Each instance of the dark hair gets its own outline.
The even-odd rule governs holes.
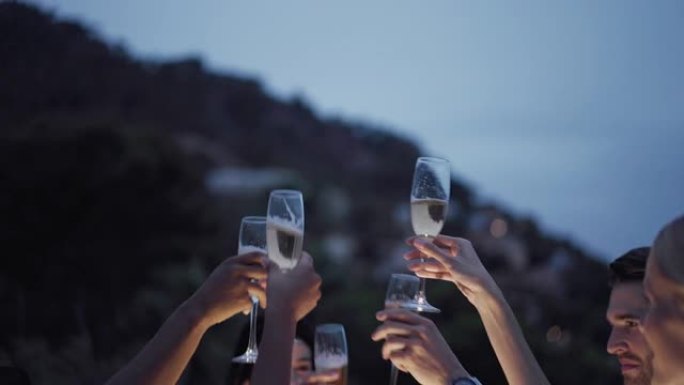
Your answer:
[[[642,281],[645,274],[646,262],[650,251],[650,247],[639,247],[630,250],[609,264],[609,283],[611,287],[621,283]]]

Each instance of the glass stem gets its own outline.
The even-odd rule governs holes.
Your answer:
[[[259,301],[257,297],[251,297],[252,304],[252,308],[250,314],[250,331],[247,350],[253,352],[255,355],[258,351],[256,338],[257,320],[257,314],[259,306]]]
[[[423,304],[427,303],[426,290],[426,280],[425,278],[419,277],[420,279],[420,283],[418,295],[418,302],[419,304]],[[425,255],[421,254],[420,262],[425,262],[427,259]],[[427,239],[431,241],[435,237],[432,237],[428,235],[421,235],[426,239]]]
[[[391,364],[390,384],[391,385],[396,385],[398,377],[398,371],[397,367],[393,364]]]
[[[420,284],[418,297],[418,301],[420,302],[427,301],[426,292],[426,279],[424,278],[420,278]]]

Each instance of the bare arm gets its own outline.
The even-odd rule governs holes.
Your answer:
[[[293,270],[284,273],[274,264],[270,266],[267,293],[269,304],[265,312],[264,328],[259,349],[260,353],[254,368],[251,381],[252,385],[290,385],[292,348],[295,336],[296,323],[314,308],[321,296],[320,289],[321,280],[314,270],[312,258],[308,253],[304,253],[299,263]]]
[[[484,298],[475,305],[479,313],[489,339],[509,384],[513,385],[524,384],[549,384],[548,380],[542,370],[529,347],[513,312],[503,295],[496,295],[492,294],[491,297]]]
[[[131,384],[176,384],[189,360],[194,353],[208,327],[197,310],[193,308],[192,304],[185,302],[168,318],[156,334],[135,357],[134,359],[108,381],[106,385]]]
[[[226,319],[239,312],[250,308],[249,294],[264,298],[264,289],[257,284],[251,283],[249,279],[266,279],[266,261],[262,254],[247,254],[241,256],[229,258],[216,268],[200,288],[187,300],[172,313],[155,335],[131,361],[108,381],[106,385],[165,385],[177,383],[190,359],[196,350],[205,332],[213,325]]]
[[[433,242],[413,238],[408,241],[416,248],[404,256],[410,261],[409,268],[421,277],[447,280],[453,282],[478,311],[483,323],[489,339],[509,384],[514,385],[548,385],[549,382],[530,349],[524,337],[513,312],[491,275],[485,269],[470,242],[464,239],[439,235]],[[421,254],[432,258],[424,262],[420,261]]]

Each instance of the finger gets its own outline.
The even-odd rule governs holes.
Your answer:
[[[404,259],[409,260],[423,259],[424,258],[423,254],[419,251],[415,249],[412,250],[408,252],[403,255]]]
[[[418,271],[414,271],[415,275],[421,278],[431,279],[435,279],[448,281],[452,281],[451,276],[451,274],[446,272],[430,272],[419,270]]]
[[[460,243],[460,241],[464,239],[462,238],[454,237],[446,235],[440,234],[439,234],[434,238],[434,242],[441,245],[448,247],[459,247]]]
[[[253,265],[259,265],[265,268],[268,266],[269,261],[266,254],[262,252],[253,251],[248,253],[228,258],[227,261],[230,261],[242,264]]]
[[[403,324],[413,325],[424,324],[427,319],[411,311],[405,309],[399,308],[391,308],[389,309],[385,309],[376,313],[376,317],[377,319],[385,322],[390,321],[399,322]]]
[[[415,240],[420,238],[420,236],[415,235],[410,237],[406,239],[405,238],[405,243],[410,246],[413,246],[413,243]]]
[[[409,336],[416,332],[414,325],[399,322],[391,321],[386,321],[375,330],[371,335],[371,339],[375,341],[379,341],[385,339],[390,335],[401,336]]]
[[[433,259],[426,260],[421,260],[411,261],[407,263],[408,270],[415,271],[422,270],[432,272],[443,272],[447,271],[444,265],[438,261]]]
[[[414,247],[416,247],[415,242],[422,241],[429,243],[433,243],[432,241],[420,238],[416,238],[414,243],[410,244],[415,248],[408,252],[403,255],[404,258],[408,260],[420,259],[424,259],[425,255],[421,252]],[[453,256],[456,256],[455,252],[450,247],[439,244],[434,242],[435,245],[449,254]]]
[[[261,307],[265,308],[266,306],[266,292],[262,286],[260,284],[252,282],[249,282],[247,287],[247,291],[249,295],[257,298],[259,302]]]
[[[440,247],[449,249],[452,256],[457,256],[466,245],[470,245],[470,243],[467,239],[442,235],[438,235],[434,240],[435,244]]]
[[[399,350],[391,353],[388,358],[397,368],[404,372],[409,372],[412,367],[414,357],[413,356],[413,352],[409,350]]]
[[[404,350],[410,345],[414,343],[412,337],[406,337],[393,335],[389,335],[386,339],[383,345],[382,350],[382,355],[383,359],[388,360],[392,352]]]
[[[446,253],[443,249],[441,249],[436,245],[431,242],[429,242],[422,240],[417,240],[413,243],[416,249],[429,258],[433,258],[442,263],[448,265],[451,260],[453,259],[451,255]]]
[[[299,263],[298,261],[298,266],[311,267],[313,267],[313,260],[311,256],[308,252],[304,251],[303,250]]]
[[[234,267],[238,273],[240,277],[246,278],[252,280],[266,280],[268,277],[268,272],[266,269],[256,265],[238,265]]]
[[[315,290],[320,290],[320,286],[322,285],[322,279],[320,275],[316,273],[314,273],[314,277],[313,278],[314,282],[313,287]]]

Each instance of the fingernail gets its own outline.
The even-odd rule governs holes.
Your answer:
[[[385,319],[386,319],[386,313],[385,315],[384,311],[380,311],[376,313],[376,319],[382,321]]]

